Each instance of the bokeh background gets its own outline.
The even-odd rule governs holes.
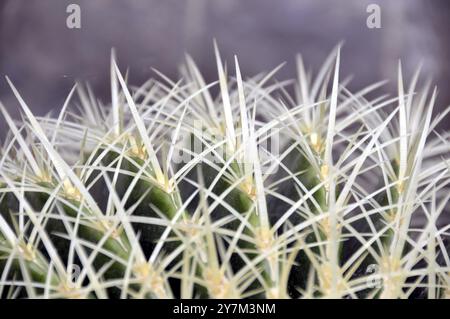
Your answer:
[[[356,89],[382,79],[392,80],[383,90],[393,93],[396,88],[396,71],[398,59],[402,59],[406,78],[410,77],[419,63],[423,63],[423,78],[432,78],[439,87],[438,110],[450,104],[450,44],[449,40],[450,22],[450,1],[446,0],[250,0],[131,0],[123,1],[101,0],[0,0],[0,99],[12,115],[18,117],[18,105],[4,79],[5,74],[11,78],[35,113],[41,115],[60,109],[67,94],[75,81],[88,81],[101,100],[109,102],[109,59],[111,47],[116,47],[121,68],[130,67],[130,83],[139,84],[152,75],[151,66],[176,79],[185,51],[192,55],[209,81],[217,79],[211,39],[216,38],[223,55],[230,62],[233,54],[238,55],[243,73],[248,76],[270,69],[285,61],[286,65],[276,76],[280,79],[295,77],[295,54],[302,53],[308,65],[314,72],[337,42],[345,41],[342,57],[342,73],[354,76],[350,86]],[[71,2],[81,6],[81,29],[67,29],[66,24],[66,8]],[[367,29],[367,6],[373,2],[381,7],[381,29]],[[3,136],[5,127],[3,122],[0,127]]]

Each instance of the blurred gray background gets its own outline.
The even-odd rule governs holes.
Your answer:
[[[129,66],[131,73],[130,83],[139,84],[152,75],[151,66],[176,79],[185,51],[192,55],[208,80],[215,80],[215,65],[211,39],[216,38],[223,55],[230,62],[233,54],[238,54],[243,74],[249,76],[272,68],[284,61],[288,62],[276,78],[295,77],[295,54],[303,53],[308,67],[317,70],[324,58],[339,41],[345,41],[342,57],[342,71],[344,75],[355,75],[350,86],[356,89],[385,78],[392,80],[384,90],[395,92],[397,60],[402,58],[406,78],[410,77],[419,63],[423,62],[423,75],[432,78],[439,88],[438,105],[440,109],[450,103],[450,45],[448,33],[450,29],[450,1],[444,0],[280,0],[186,0],[129,0],[125,1],[97,0],[66,1],[62,0],[0,0],[0,99],[14,116],[18,117],[18,105],[4,79],[5,74],[10,77],[36,114],[42,115],[51,110],[59,110],[75,80],[88,81],[98,96],[105,102],[109,101],[109,59],[111,47],[116,47],[121,70]],[[66,24],[66,8],[71,2],[81,6],[81,29],[67,29]],[[372,3],[380,5],[382,29],[367,29],[367,6]],[[5,127],[3,122],[0,127],[3,133]]]

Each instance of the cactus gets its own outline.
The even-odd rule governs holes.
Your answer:
[[[24,120],[15,122],[1,104],[0,109],[10,130],[2,147],[0,170],[0,296],[4,298],[411,298],[447,298],[450,293],[450,263],[448,242],[449,160],[449,135],[435,130],[450,110],[433,116],[436,88],[431,94],[429,83],[419,89],[419,70],[405,91],[400,64],[397,96],[371,98],[383,83],[376,83],[353,94],[340,79],[340,47],[336,48],[326,60],[315,78],[306,72],[302,58],[298,57],[298,80],[278,82],[271,80],[278,69],[243,80],[236,56],[232,75],[228,75],[216,46],[218,81],[207,84],[189,55],[181,70],[182,80],[175,82],[160,73],[139,87],[130,87],[120,71],[113,53],[111,59],[111,104],[105,106],[95,98],[91,90],[78,84],[71,90],[58,116],[36,117],[11,82],[7,80],[21,107]]]

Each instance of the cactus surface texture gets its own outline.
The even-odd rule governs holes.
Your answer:
[[[42,117],[32,114],[32,102],[24,100],[11,81],[6,78],[22,110],[22,120],[13,120],[0,103],[0,109],[9,131],[2,145],[0,160],[0,298],[450,298],[449,215],[450,133],[437,130],[439,122],[447,120],[448,108],[440,114],[433,111],[437,90],[421,82],[418,70],[405,85],[400,64],[398,71],[398,95],[390,96],[380,93],[382,81],[352,93],[340,73],[340,47],[334,49],[317,73],[307,72],[300,55],[297,60],[297,79],[287,81],[275,81],[276,70],[242,78],[237,58],[226,68],[215,46],[218,80],[207,84],[191,57],[187,57],[177,83],[159,72],[138,88],[127,84],[127,77],[120,71],[113,53],[111,59],[111,102],[103,105],[87,86],[77,85],[71,90],[59,113]]]

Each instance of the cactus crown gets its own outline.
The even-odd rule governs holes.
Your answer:
[[[449,135],[437,133],[436,126],[448,113],[432,116],[437,89],[430,93],[430,84],[419,89],[417,72],[406,90],[399,65],[398,96],[367,99],[382,85],[377,83],[353,94],[339,75],[340,48],[333,51],[315,78],[306,72],[302,59],[298,58],[298,77],[297,81],[271,82],[275,71],[243,80],[236,57],[232,76],[228,76],[216,46],[218,81],[207,84],[191,58],[187,58],[182,70],[182,80],[175,82],[161,74],[138,87],[129,87],[111,55],[111,105],[104,106],[87,90],[79,85],[72,89],[58,117],[36,117],[11,82],[7,79],[23,111],[23,121],[14,122],[1,104],[0,109],[10,130],[2,148],[0,167],[0,296],[42,298],[234,298],[406,298],[416,296],[442,299],[450,294],[450,260],[448,250],[448,225],[441,226],[449,198]],[[79,96],[77,109],[70,109],[75,91]]]

